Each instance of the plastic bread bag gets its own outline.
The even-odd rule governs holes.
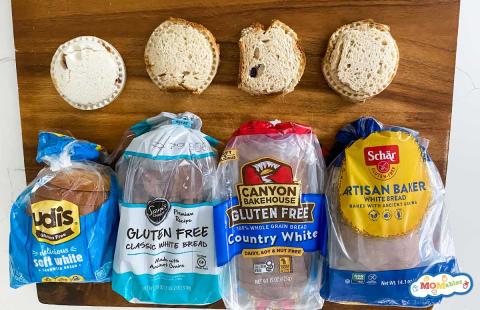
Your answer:
[[[319,143],[311,128],[300,124],[259,121],[253,121],[244,124],[233,134],[221,158],[217,172],[216,199],[221,202],[214,207],[215,233],[218,265],[222,267],[220,275],[221,295],[228,309],[313,309],[322,308],[323,302],[319,295],[322,260],[326,249],[326,227],[325,197],[323,193],[325,167]]]
[[[90,142],[77,140],[72,137],[51,132],[39,132],[37,161],[47,164],[14,202],[11,211],[10,256],[10,286],[16,288],[26,284],[40,282],[110,282],[118,220],[118,186],[113,170],[95,162],[102,159],[105,155],[101,146]]]
[[[128,130],[124,137],[131,137],[131,132],[135,135],[122,155],[116,165],[122,190],[120,205],[120,221],[113,270],[112,289],[132,303],[150,303],[184,305],[200,305],[213,303],[220,299],[218,284],[218,270],[216,266],[213,224],[213,207],[212,198],[217,162],[217,153],[214,147],[217,141],[201,132],[202,119],[190,112],[180,114],[164,113],[136,124]]]
[[[444,188],[439,172],[427,152],[428,141],[419,137],[417,132],[405,128],[385,126],[373,118],[361,118],[339,130],[328,168],[327,195],[329,202],[329,235],[328,262],[321,294],[327,301],[417,307],[427,307],[442,300],[441,294],[420,296],[419,286],[414,283],[423,275],[458,272],[452,240],[447,229],[447,221],[444,203]]]

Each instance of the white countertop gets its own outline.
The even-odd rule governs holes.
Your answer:
[[[447,180],[447,205],[449,212],[450,225],[456,246],[456,252],[462,271],[470,274],[476,282],[471,293],[467,295],[447,298],[436,309],[480,309],[480,303],[480,204],[476,195],[480,181],[480,114],[480,38],[478,30],[480,26],[480,0],[462,0],[461,6],[454,91],[452,125]],[[8,255],[9,211],[12,203],[25,185],[25,180],[18,99],[10,0],[0,0],[0,88],[2,112],[0,119],[0,270],[0,290],[1,308],[5,310],[30,309],[49,309],[53,307],[40,304],[37,299],[34,284],[15,290],[9,288]],[[94,307],[77,307],[55,306],[55,309],[94,309]]]

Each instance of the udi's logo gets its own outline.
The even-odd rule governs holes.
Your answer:
[[[242,182],[237,185],[237,196],[240,204],[227,209],[227,213],[230,227],[240,224],[254,224],[274,222],[285,222],[294,223],[313,222],[313,213],[314,203],[301,203],[301,184],[294,180],[292,168],[287,164],[271,158],[263,158],[247,163],[242,167]]]
[[[34,203],[31,205],[32,215],[32,233],[38,241],[48,243],[54,245],[68,241],[74,238],[80,234],[79,211],[77,205],[65,200],[58,201],[52,200],[45,200]]]
[[[471,291],[473,284],[471,276],[465,273],[457,274],[440,273],[436,275],[423,275],[416,281],[410,285],[410,293],[415,297],[422,298],[426,298],[429,296],[443,296],[447,297],[455,294],[459,294],[461,295],[466,294]]]
[[[398,169],[397,165],[400,163],[400,156],[399,149],[398,145],[386,145],[384,146],[380,146],[368,147],[364,148],[365,163],[368,167],[368,169],[372,175],[376,178],[380,180],[387,180],[393,177],[396,173]]]

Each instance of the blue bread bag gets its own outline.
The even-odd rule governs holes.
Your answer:
[[[118,224],[118,187],[115,175],[112,169],[96,162],[106,157],[102,147],[90,142],[77,140],[69,136],[50,132],[39,132],[37,161],[47,164],[20,195],[12,206],[10,219],[11,227],[9,251],[10,255],[10,287],[15,288],[31,283],[48,282],[110,282],[114,248]]]

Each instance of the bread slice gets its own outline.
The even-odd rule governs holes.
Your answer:
[[[390,33],[387,25],[380,24],[370,20],[363,20],[348,24],[343,26],[333,33],[329,41],[326,53],[323,62],[323,73],[330,87],[350,101],[359,102],[364,101],[382,92],[392,81],[397,71],[399,60],[399,53],[397,45]]]
[[[53,84],[58,92],[66,102],[77,109],[88,110],[92,110],[101,108],[113,102],[120,94],[124,88],[126,81],[126,70],[124,62],[120,54],[111,44],[104,40],[93,36],[81,36],[70,40],[59,46],[52,59],[51,63],[50,72]]]
[[[147,72],[154,83],[162,90],[172,90],[189,91],[195,94],[200,94],[210,85],[217,71],[219,63],[220,53],[219,46],[211,32],[202,25],[177,18],[170,18],[158,26],[153,32],[148,41],[145,51],[145,60]]]
[[[297,35],[290,27],[278,20],[274,20],[268,29],[265,31],[263,25],[256,23],[242,30],[239,42],[240,54],[239,77],[239,88],[253,95],[260,95],[280,93],[286,94],[293,91],[303,75],[306,63],[306,59],[305,54],[299,43]]]

